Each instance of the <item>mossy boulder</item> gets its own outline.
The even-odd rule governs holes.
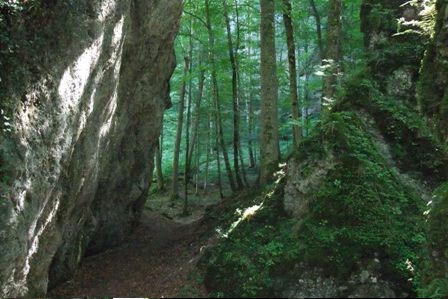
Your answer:
[[[378,139],[369,116],[354,112],[338,112],[331,115],[314,133],[301,144],[301,150],[292,157],[286,167],[286,174],[279,185],[284,185],[282,193],[277,185],[263,201],[264,205],[253,218],[242,222],[205,256],[203,262],[206,272],[206,284],[216,295],[253,297],[258,296],[273,296],[280,297],[300,294],[310,296],[324,295],[312,290],[324,289],[336,296],[359,296],[370,290],[370,296],[385,296],[385,292],[399,296],[412,294],[412,287],[407,280],[414,276],[409,266],[418,262],[425,244],[423,210],[425,203],[416,187],[406,179],[399,169],[391,165],[392,161],[383,151],[384,141]],[[287,217],[288,213],[270,207],[277,206],[285,197],[285,193],[289,193],[290,202],[295,200],[305,203],[306,208],[301,210],[300,216]],[[330,156],[329,168],[315,176],[315,168],[319,161],[327,161]],[[302,188],[301,181],[309,179],[317,182],[308,184],[309,188]],[[296,172],[299,168],[302,176],[288,176],[288,172]],[[316,281],[312,284],[302,284],[301,281]],[[295,292],[297,284],[302,289],[300,293]]]

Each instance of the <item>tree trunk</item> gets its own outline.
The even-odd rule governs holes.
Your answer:
[[[240,57],[238,49],[240,49],[241,43],[241,30],[238,6],[238,0],[234,0],[236,19],[236,28],[237,34],[235,52],[235,61],[237,78],[238,98],[238,107],[241,108],[241,102],[243,93],[241,81],[240,62]],[[244,163],[244,159],[241,141],[241,133],[238,136],[238,149],[241,168],[243,182],[245,186],[249,186],[245,167]],[[241,128],[241,116],[239,112],[238,114],[239,128]]]
[[[156,162],[157,182],[157,186],[158,192],[163,192],[165,187],[164,185],[164,181],[162,169],[162,143],[161,138],[160,138],[156,147]]]
[[[300,122],[300,111],[298,93],[297,78],[296,53],[293,24],[292,23],[292,8],[290,0],[283,0],[283,15],[286,34],[287,39],[288,55],[289,73],[291,104],[292,108],[293,132],[293,137],[294,147],[298,148],[297,147],[302,135],[301,131]]]
[[[193,135],[191,139],[191,143],[190,150],[188,156],[188,161],[189,165],[191,165],[193,156],[194,146],[192,145],[196,144],[198,136],[199,125],[200,119],[200,109],[202,101],[204,88],[205,74],[205,69],[201,67],[203,66],[200,64],[199,66],[200,70],[199,81],[197,98],[196,99],[195,107],[196,113],[193,128]]]
[[[207,120],[208,128],[207,136],[206,151],[206,156],[205,171],[204,180],[203,191],[205,195],[207,192],[208,183],[209,169],[211,142],[211,133],[212,129],[211,122],[211,116],[209,112],[208,114]]]
[[[309,0],[311,8],[312,8],[314,19],[315,17],[316,27],[317,40],[319,51],[319,58],[322,62],[322,60],[324,56],[324,49],[323,44],[322,33],[321,18],[318,10],[314,0]]]
[[[272,180],[272,175],[278,166],[280,159],[277,104],[278,100],[278,87],[276,63],[275,32],[275,5],[274,0],[260,0],[261,12],[261,22],[260,26],[261,40],[261,140],[260,144],[261,154],[260,177],[260,184],[266,184]]]
[[[223,192],[222,181],[221,164],[219,150],[219,133],[218,116],[216,110],[214,113],[215,138],[215,144],[216,160],[218,172],[218,184],[220,196],[221,199],[224,198]]]
[[[224,137],[221,115],[221,108],[220,104],[218,82],[217,78],[215,58],[213,50],[214,50],[214,37],[211,25],[209,4],[209,0],[205,0],[207,29],[208,29],[209,45],[209,57],[211,68],[211,72],[213,87],[213,95],[215,104],[216,114],[216,119],[218,130],[219,143],[222,151],[227,174],[229,182],[232,191],[233,193],[236,189],[234,180],[226,147]]]
[[[249,160],[249,164],[252,169],[256,167],[256,161],[254,153],[254,148],[252,139],[255,134],[254,108],[253,97],[253,87],[252,89],[253,83],[252,75],[250,72],[249,77],[249,83],[250,89],[248,95],[248,129],[249,139],[248,144]],[[249,45],[248,52],[249,57],[251,57],[251,49]]]
[[[180,96],[179,99],[178,118],[177,131],[174,151],[173,164],[173,169],[171,197],[173,199],[179,198],[179,185],[178,181],[179,161],[181,140],[183,127],[183,115],[186,90],[186,82],[187,74],[189,70],[189,61],[188,57],[184,57],[184,67],[183,80],[181,86]]]
[[[236,55],[237,49],[234,48],[233,44],[231,27],[230,26],[230,19],[227,5],[226,0],[222,0],[223,6],[223,11],[226,24],[228,47],[229,56],[232,69],[232,89],[233,111],[233,157],[234,167],[237,189],[241,190],[244,186],[241,178],[239,162],[239,153],[240,135],[239,136],[240,127],[239,97],[238,84]]]
[[[323,99],[323,112],[325,116],[331,109],[332,104],[333,104],[336,92],[339,73],[343,70],[341,68],[342,50],[342,0],[329,0],[329,7],[327,45],[325,60],[326,69],[327,73],[324,80]]]
[[[190,59],[189,64],[190,62],[189,71],[189,87],[187,109],[187,114],[185,138],[186,149],[185,152],[185,164],[184,187],[184,200],[183,215],[188,215],[188,187],[190,180],[190,164],[188,163],[190,143],[190,131],[192,96],[193,92],[192,89],[193,85],[192,82],[192,78],[193,58],[192,60],[194,50],[193,47],[193,40],[192,38],[194,33],[193,30],[193,20],[192,18],[190,24],[189,47],[189,55]]]

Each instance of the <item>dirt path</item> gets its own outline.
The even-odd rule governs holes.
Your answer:
[[[206,241],[200,241],[199,237],[205,228],[201,227],[198,222],[190,224],[181,224],[149,211],[145,211],[140,225],[136,231],[122,246],[99,255],[86,258],[71,280],[51,291],[47,296],[54,297],[79,297],[150,297],[157,298],[178,296],[182,288],[189,285],[191,281],[188,274],[194,269],[200,253],[200,249]],[[199,296],[206,298],[207,294],[203,286],[195,289]]]

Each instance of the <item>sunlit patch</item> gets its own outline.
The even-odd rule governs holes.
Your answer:
[[[60,201],[58,200],[54,202],[54,205],[44,222],[40,227],[36,233],[36,229],[37,221],[41,219],[42,215],[44,212],[46,205],[41,209],[38,215],[35,219],[29,230],[28,236],[31,244],[26,257],[25,261],[25,265],[22,271],[22,278],[21,285],[26,285],[27,278],[30,271],[30,262],[32,257],[36,254],[38,250],[39,242],[41,236],[45,230],[48,225],[53,221],[56,215],[59,208]],[[47,199],[48,204],[49,199]]]
[[[327,97],[323,97],[323,101],[322,105],[326,107],[330,107],[333,106],[333,105],[335,101],[335,99],[333,98]]]
[[[25,190],[20,191],[17,197],[17,204],[16,209],[19,211],[23,211],[24,209],[26,193],[27,192],[25,188]]]
[[[115,26],[111,45],[114,50],[111,56],[110,62],[114,65],[114,77],[116,81],[115,84],[113,95],[108,105],[107,110],[107,118],[101,128],[100,135],[103,139],[108,134],[112,126],[112,122],[117,106],[118,94],[119,78],[119,74],[121,67],[122,58],[123,42],[124,37],[123,34],[124,17],[122,17],[120,21]]]
[[[84,53],[70,66],[66,70],[63,75],[58,89],[58,93],[61,99],[61,104],[63,111],[68,112],[73,109],[78,105],[92,71],[97,65],[100,55],[104,34],[103,32],[100,37],[94,41],[92,45],[84,51]]]
[[[437,17],[436,0],[421,0],[419,1],[415,0],[411,0],[402,4],[401,7],[410,7],[404,10],[403,17],[397,19],[399,27],[398,32],[394,36],[412,33],[426,36],[432,39],[435,33],[435,25]],[[415,8],[418,12],[419,18],[415,18],[413,11]],[[411,13],[406,14],[407,11],[410,11]]]
[[[65,129],[69,115],[79,109],[79,105],[91,74],[97,65],[101,54],[102,44],[103,46],[104,33],[102,33],[100,37],[94,41],[90,47],[86,49],[82,55],[70,66],[66,70],[63,75],[58,89],[58,93],[60,97],[60,106],[61,112],[60,116],[62,125],[65,126],[60,129],[61,134],[65,134]],[[62,148],[59,154],[62,155],[71,144],[71,138],[66,138],[69,136],[61,136],[64,141]],[[85,126],[88,115],[81,115],[78,130],[78,136]],[[89,115],[93,109],[93,101],[92,97],[89,106]]]
[[[119,22],[115,25],[114,31],[112,39],[112,43],[111,46],[115,49],[112,58],[115,58],[119,51],[118,50],[120,47],[121,42],[123,38],[123,33],[124,17],[122,17]]]
[[[249,220],[253,218],[254,218],[258,211],[262,208],[263,204],[259,204],[261,205],[256,205],[248,208],[245,210],[244,211],[241,216],[242,221]]]
[[[220,228],[216,230],[219,236],[223,238],[228,238],[229,234],[231,233],[237,228],[240,223],[244,221],[248,221],[255,217],[258,211],[263,208],[263,203],[259,204],[261,205],[255,205],[246,209],[243,211],[239,209],[236,210],[236,214],[240,216],[235,222],[234,221],[228,230],[228,231],[224,233]]]
[[[117,92],[118,84],[117,84],[114,94],[110,102],[108,109],[109,109],[108,113],[109,117],[108,118],[104,123],[101,128],[100,133],[101,138],[104,138],[109,132],[111,128],[112,124],[113,117],[115,113],[117,106],[117,100],[118,96]]]
[[[118,81],[119,77],[119,73],[121,68],[122,57],[123,45],[123,41],[125,37],[123,33],[124,21],[124,17],[122,17],[118,23],[116,25],[114,29],[114,32],[112,40],[112,46],[114,50],[111,57],[110,61],[112,61],[115,65],[114,72],[114,76]]]
[[[220,228],[216,229],[218,236],[222,238],[228,238],[229,234],[233,232],[238,226],[240,224],[244,221],[249,221],[257,215],[259,211],[263,209],[265,200],[272,198],[272,197],[281,185],[280,184],[283,179],[286,175],[287,163],[280,163],[278,166],[279,170],[274,173],[275,181],[269,191],[264,195],[261,203],[247,208],[243,212],[241,209],[237,209],[235,213],[239,216],[237,220],[231,224],[230,228],[225,232]]]
[[[116,8],[116,1],[114,0],[104,0],[101,4],[101,8],[100,8],[98,16],[98,20],[101,22],[104,22],[107,18]]]

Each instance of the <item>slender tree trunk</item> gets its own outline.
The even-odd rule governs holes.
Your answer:
[[[254,148],[252,139],[255,134],[254,108],[253,97],[253,87],[252,89],[253,83],[252,75],[250,72],[249,77],[249,85],[250,87],[248,95],[248,130],[249,136],[248,140],[249,164],[252,169],[256,167],[256,161],[254,153]],[[248,49],[249,57],[251,57],[251,50],[250,45]]]
[[[185,165],[184,186],[184,203],[183,214],[186,215],[188,214],[188,187],[190,180],[190,167],[187,162],[190,143],[190,133],[189,131],[191,115],[191,89],[192,85],[190,83],[190,90],[188,98],[187,109],[186,133],[186,139],[185,145],[186,143],[185,160]],[[191,77],[190,75],[190,79],[191,81]]]
[[[319,56],[320,60],[322,60],[324,56],[324,49],[322,35],[322,31],[321,18],[318,10],[314,0],[309,0],[311,8],[312,8],[314,18],[315,18],[316,27],[317,41],[319,49]]]
[[[158,192],[163,192],[165,188],[163,175],[162,168],[162,143],[161,138],[159,138],[156,149],[156,162],[157,180],[157,184]]]
[[[218,184],[220,196],[221,199],[225,198],[224,197],[223,192],[222,179],[221,164],[219,150],[220,143],[219,140],[219,129],[218,118],[218,114],[215,110],[214,116],[215,132],[215,144],[216,156],[216,160],[218,172]]]
[[[293,138],[294,146],[297,147],[302,135],[301,131],[300,122],[300,111],[298,94],[296,60],[296,52],[293,26],[292,21],[292,8],[290,0],[283,0],[283,15],[285,28],[286,32],[288,52],[289,77],[290,85],[290,91],[292,111],[293,127]]]
[[[207,193],[208,181],[209,169],[210,153],[211,133],[212,129],[211,120],[211,116],[209,112],[208,114],[207,122],[208,124],[207,140],[206,149],[206,156],[205,173],[203,190],[205,195]]]
[[[338,75],[342,71],[341,67],[342,51],[342,0],[330,0],[329,3],[328,29],[327,42],[327,46],[325,58],[325,62],[327,66],[327,73],[324,80],[323,99],[323,111],[324,115],[328,114],[331,109],[331,106],[334,100],[337,88]]]
[[[236,191],[236,188],[234,180],[226,147],[224,137],[222,121],[221,116],[221,110],[218,84],[215,59],[213,51],[214,47],[214,37],[211,25],[209,4],[209,0],[205,0],[206,13],[207,25],[209,40],[209,56],[211,68],[211,74],[213,86],[213,93],[215,105],[217,119],[216,120],[218,128],[219,143],[221,147],[223,155],[226,170],[229,182],[232,192]]]
[[[256,167],[256,161],[254,153],[253,136],[255,136],[255,132],[254,123],[255,125],[254,116],[254,104],[253,100],[254,98],[253,94],[254,90],[253,85],[254,87],[252,72],[248,72],[248,81],[249,79],[247,98],[246,96],[247,110],[248,135],[248,143],[249,163],[249,167],[253,169]],[[252,59],[252,49],[250,41],[252,37],[245,35],[245,41],[248,46],[248,56],[251,61]],[[253,17],[250,10],[245,17],[248,19],[252,19]]]
[[[181,141],[183,126],[183,115],[186,90],[186,84],[187,74],[189,70],[189,60],[186,56],[184,59],[184,67],[183,80],[181,84],[181,88],[179,100],[178,117],[177,132],[174,151],[173,164],[172,188],[171,193],[172,191],[171,198],[174,199],[179,198],[179,184],[178,180],[179,164],[180,149]]]
[[[241,167],[242,175],[245,186],[249,186],[249,183],[247,178],[246,169],[244,163],[244,161],[243,152],[240,147],[239,154],[240,161]]]
[[[255,130],[254,111],[253,105],[252,91],[250,96],[249,103],[249,131],[249,140],[248,144],[249,156],[249,164],[252,169],[256,167],[256,160],[254,152],[253,140],[252,139],[255,134]]]
[[[243,92],[241,83],[240,60],[239,50],[241,45],[241,34],[240,17],[238,7],[238,0],[234,0],[236,20],[236,33],[237,31],[236,37],[235,58],[235,62],[237,79],[238,101],[238,121],[239,123],[238,128],[241,128],[241,117],[240,110]],[[241,141],[241,134],[239,134],[237,143],[241,168],[242,177],[244,185],[249,186],[248,182],[245,165],[244,163],[244,159]]]
[[[278,166],[280,159],[278,124],[278,113],[277,109],[278,95],[278,89],[275,40],[275,4],[274,0],[260,0],[261,12],[261,22],[260,26],[261,40],[261,88],[262,92],[261,101],[261,142],[260,146],[261,152],[260,182],[262,185],[268,183],[273,179],[272,175]]]
[[[232,33],[230,25],[230,19],[226,0],[222,0],[224,16],[226,23],[229,56],[232,69],[232,89],[233,111],[233,157],[234,167],[237,189],[241,190],[244,186],[241,178],[239,162],[239,153],[240,133],[239,135],[240,127],[239,97],[238,84],[236,55],[237,49],[234,49],[232,37]]]
[[[193,31],[193,19],[191,19],[190,25],[189,48],[190,65],[189,68],[189,89],[188,93],[187,114],[185,138],[186,142],[185,141],[186,146],[185,155],[185,165],[184,188],[184,203],[183,214],[188,216],[188,187],[190,180],[190,164],[188,163],[190,144],[190,132],[191,114],[191,110],[193,93],[192,86],[193,88],[192,80],[193,58],[192,60],[194,49],[192,36],[193,37],[194,32]]]
[[[304,93],[305,97],[305,101],[307,104],[305,110],[305,121],[304,119],[306,129],[305,136],[307,136],[309,135],[310,127],[309,108],[310,97],[309,84],[310,77],[309,72],[307,69],[305,73]]]
[[[198,92],[195,105],[195,111],[196,113],[193,128],[193,135],[191,139],[191,144],[189,153],[188,158],[188,163],[191,165],[194,148],[194,144],[196,143],[198,134],[200,118],[200,109],[202,101],[204,88],[205,74],[205,69],[203,68],[201,62],[199,66],[200,70]]]
[[[196,164],[195,168],[196,170],[196,174],[195,187],[196,187],[195,191],[195,195],[198,195],[199,188],[200,172],[200,145],[199,138],[197,138],[196,145]]]

